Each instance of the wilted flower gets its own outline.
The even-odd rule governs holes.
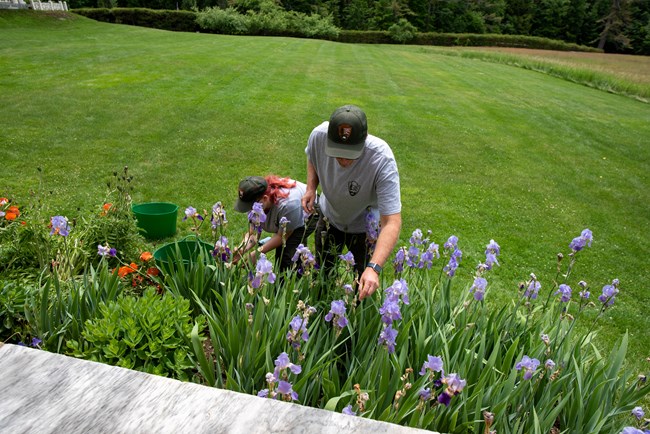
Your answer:
[[[213,205],[212,210],[211,223],[212,229],[216,229],[228,223],[226,216],[226,212],[220,201]]]
[[[553,370],[554,369],[556,365],[554,361],[550,359],[548,359],[545,363],[545,368],[549,370]]]
[[[571,300],[572,291],[570,287],[568,285],[564,284],[560,284],[558,290],[554,295],[562,294],[561,295],[560,301],[563,302],[567,302]]]
[[[443,361],[441,357],[435,356],[427,355],[427,361],[423,363],[420,373],[420,375],[424,375],[428,372],[432,373],[435,372],[442,372],[443,368]]]
[[[524,370],[524,374],[523,379],[527,380],[531,379],[535,371],[538,367],[541,362],[537,359],[533,358],[532,360],[528,355],[524,355],[521,361],[516,364],[515,369],[518,370]]]
[[[354,293],[354,289],[351,284],[347,284],[343,285],[344,292],[349,295],[350,294]]]
[[[110,257],[115,257],[117,252],[115,248],[112,248],[107,245],[103,246],[100,244],[98,244],[98,255],[102,256],[103,257],[109,256]]]
[[[355,413],[352,409],[352,405],[347,405],[349,406],[344,407],[341,413],[352,416],[356,416],[356,411]]]
[[[69,227],[67,219],[63,216],[55,216],[51,218],[51,230],[50,235],[60,235],[66,237],[69,233],[70,227]]]
[[[476,277],[472,286],[469,291],[470,293],[474,292],[474,296],[475,300],[479,301],[483,300],[487,284],[487,280],[482,277]]]
[[[569,246],[574,252],[580,251],[586,246],[592,247],[591,246],[593,239],[592,232],[588,229],[584,229],[579,237],[574,238],[571,242]]]
[[[543,333],[540,336],[540,338],[544,343],[547,347],[550,343],[550,340],[548,335]]]

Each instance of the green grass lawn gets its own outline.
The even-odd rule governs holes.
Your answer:
[[[231,209],[240,177],[271,172],[305,180],[304,148],[310,131],[340,105],[353,102],[367,111],[370,132],[390,142],[401,173],[404,242],[416,228],[432,230],[432,239],[441,244],[454,233],[464,254],[459,276],[467,284],[490,238],[502,245],[501,267],[491,273],[489,297],[494,304],[510,301],[520,282],[535,272],[545,289],[552,288],[557,252],[568,253],[568,243],[586,227],[594,231],[594,245],[582,252],[569,282],[577,294],[578,280],[587,280],[595,297],[614,278],[620,279],[622,291],[614,308],[601,320],[604,349],[629,330],[632,344],[627,357],[635,369],[647,368],[650,320],[647,316],[650,243],[650,105],[525,69],[463,57],[442,55],[427,47],[345,44],[316,40],[179,33],[100,23],[76,16],[0,11],[0,107],[0,160],[2,164],[1,196],[13,197],[17,204],[25,204],[38,185],[40,167],[51,212],[74,217],[77,210],[100,207],[111,174],[125,165],[135,177],[134,201],[171,201],[183,207],[208,208],[219,199]],[[233,233],[244,230],[245,216],[229,213]]]

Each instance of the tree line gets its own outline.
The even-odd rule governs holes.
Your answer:
[[[275,7],[289,11],[318,15],[329,19],[336,26],[345,30],[386,30],[398,23],[412,25],[419,32],[499,34],[508,34],[544,37],[603,49],[608,52],[640,54],[650,55],[650,0],[69,0],[71,8],[94,7],[107,7],[196,10],[215,8],[235,10],[243,14],[268,8],[270,2]]]

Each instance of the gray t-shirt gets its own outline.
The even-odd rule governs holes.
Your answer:
[[[365,212],[368,207],[377,208],[380,215],[389,215],[401,212],[400,184],[397,166],[392,151],[386,142],[376,136],[368,135],[362,155],[348,167],[343,167],[332,157],[325,155],[325,148],[329,122],[325,121],[311,132],[305,151],[309,160],[316,170],[322,193],[318,202],[323,214],[337,229],[350,233],[365,233]]]
[[[279,222],[282,217],[286,217],[289,222],[286,226],[287,231],[293,231],[298,228],[304,226],[305,218],[301,203],[302,198],[306,190],[306,184],[296,181],[296,187],[288,189],[281,189],[281,191],[290,193],[286,198],[280,198],[274,206],[268,211],[267,218],[263,226],[264,230],[271,233],[278,233],[280,226]]]

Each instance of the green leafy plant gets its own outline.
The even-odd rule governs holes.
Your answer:
[[[170,376],[186,381],[192,378],[195,364],[188,356],[190,349],[187,344],[194,322],[190,314],[190,308],[187,300],[169,295],[160,295],[152,288],[147,290],[139,297],[126,295],[98,306],[98,316],[85,322],[82,334],[83,341],[71,340],[67,342],[68,352],[77,357],[164,376]]]

